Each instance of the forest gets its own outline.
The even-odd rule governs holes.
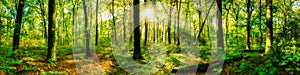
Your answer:
[[[233,75],[247,74],[256,75],[300,75],[300,35],[300,0],[0,0],[0,75],[104,75],[143,75],[147,74],[160,75],[212,75],[210,74]]]

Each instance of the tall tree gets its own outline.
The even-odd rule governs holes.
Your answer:
[[[262,0],[260,0],[259,4],[260,3],[259,9],[260,11],[259,15],[260,19],[260,24],[259,28],[260,32],[260,46],[262,46],[263,36],[262,29],[262,25],[261,20],[262,22],[262,16],[261,18],[262,14]]]
[[[140,41],[140,36],[141,38],[140,29],[140,20],[139,22],[140,18],[139,16],[140,16],[139,12],[140,10],[140,6],[137,4],[139,4],[139,0],[133,0],[134,6],[134,17],[133,15],[134,19],[134,52],[133,59],[143,59],[142,54],[141,56]]]
[[[55,38],[55,33],[56,19],[56,15],[55,11],[56,11],[55,7],[56,5],[55,0],[49,0],[48,11],[48,16],[49,14],[48,19],[48,23],[49,21],[48,28],[48,36],[49,34],[48,41],[48,48],[47,61],[55,61],[57,60],[56,55],[56,50],[55,46],[56,48],[55,42],[56,36]]]
[[[169,26],[171,26],[172,12],[172,5],[173,1],[171,0],[170,1],[170,6],[169,10],[168,21],[167,33],[168,37],[167,35],[168,39],[168,43],[171,44],[171,27]]]
[[[273,25],[272,27],[273,23],[273,14],[272,16],[273,11],[272,4],[272,0],[266,0],[266,6],[267,4],[266,9],[266,26],[267,24],[266,31],[266,45],[265,49],[266,47],[265,52],[266,54],[269,53],[269,52],[271,49],[273,42]]]
[[[2,37],[2,31],[3,27],[2,22],[1,16],[2,18],[2,13],[0,9],[0,43],[1,43]],[[1,10],[2,7],[0,7]]]
[[[98,4],[99,0],[96,0],[96,23],[95,21],[96,25],[96,34],[95,43],[97,47],[98,44],[98,37],[99,39],[98,30]]]
[[[246,40],[246,50],[251,50],[250,45],[250,34],[251,28],[250,24],[251,18],[251,11],[252,13],[251,8],[251,0],[247,0],[247,26],[246,31],[247,29]]]
[[[217,0],[217,9],[218,7],[217,11],[217,15],[216,13],[217,17],[216,15],[217,19],[216,23],[217,25],[217,38],[218,36],[217,41],[218,42],[217,45],[219,47],[221,47],[221,51],[225,50],[224,49],[224,44],[223,31],[222,26],[223,28],[222,23],[222,0]]]
[[[44,37],[46,40],[47,36],[47,32],[46,23],[46,18],[44,6],[44,0],[38,0],[39,2],[40,9],[42,17],[43,23],[44,33]]]
[[[180,34],[179,36],[180,30],[179,24],[180,22],[180,18],[181,8],[182,0],[179,0],[179,3],[178,0],[176,0],[176,6],[178,11],[177,16],[177,24],[176,22],[177,28],[177,36],[178,34],[177,40],[177,44],[179,47],[180,43]]]
[[[90,34],[88,28],[88,18],[86,4],[85,0],[82,0],[84,11],[85,27],[85,37],[86,51],[86,57],[91,57],[92,55],[91,56],[90,45]]]
[[[76,2],[78,0],[72,0],[73,5],[72,12],[73,10],[72,17],[73,18],[72,21],[73,26],[72,35],[73,37],[72,41],[72,45],[76,44],[75,43],[75,38],[76,34],[75,36],[75,30],[73,29],[76,29],[75,24],[75,16],[76,12],[75,14]]]
[[[144,46],[146,46],[148,37],[147,38],[148,34],[147,36],[148,32],[148,28],[147,17],[144,23],[145,25],[145,33],[144,38],[145,38],[144,42]],[[147,0],[144,0],[145,4],[146,8],[147,6]]]
[[[2,17],[1,19],[2,15],[2,10],[1,10],[0,11],[0,42],[1,44],[2,36],[2,30],[4,27],[2,23]],[[2,8],[1,6],[0,9],[3,9]],[[2,4],[1,3],[1,5],[2,5]]]
[[[25,4],[25,0],[19,0],[19,4],[17,8],[17,15],[16,19],[14,32],[13,41],[13,50],[15,50],[19,48],[20,40],[20,34],[22,22],[23,12]]]

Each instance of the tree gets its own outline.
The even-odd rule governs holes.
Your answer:
[[[37,0],[39,1],[40,9],[42,17],[44,30],[44,37],[46,40],[47,36],[47,32],[46,23],[46,18],[44,6],[44,0]]]
[[[88,18],[86,4],[85,0],[82,0],[84,10],[84,14],[85,24],[84,23],[85,27],[84,25],[85,29],[85,37],[86,51],[86,57],[91,57],[92,55],[91,56],[90,45],[90,34],[88,28]]]
[[[139,4],[139,0],[135,0],[133,1],[134,5],[134,17],[133,15],[134,19],[134,52],[133,59],[143,59],[142,55],[141,57],[140,41],[140,35],[141,37],[140,30],[140,24],[139,20],[140,20],[139,16],[140,16],[139,12],[140,10],[140,6],[137,4]]]
[[[180,22],[180,15],[181,11],[180,13],[181,9],[182,0],[179,0],[179,2],[178,4],[178,0],[176,0],[176,6],[178,11],[177,18],[177,24],[176,22],[177,28],[177,36],[178,34],[177,41],[177,45],[180,46],[180,34],[179,36],[180,31],[179,24],[180,24],[179,20]]]
[[[1,16],[2,18],[2,13],[0,9],[0,43],[1,43],[2,37],[2,31],[3,27],[2,23],[2,19]],[[0,7],[1,10],[2,7]]]
[[[259,24],[260,24],[259,28],[260,32],[260,47],[262,45],[263,39],[262,26],[261,22],[262,20],[262,16],[261,18],[262,12],[262,0],[260,0],[259,4],[260,2],[259,10],[260,10],[259,14],[260,20],[259,18],[260,22]]]
[[[217,8],[218,6],[217,11],[217,15],[216,13],[217,17],[216,15],[217,19],[216,23],[217,25],[217,38],[218,36],[217,41],[217,46],[220,47],[221,47],[221,51],[224,51],[224,44],[223,31],[222,26],[223,28],[222,23],[222,0],[217,0]]]
[[[98,30],[98,4],[99,0],[96,0],[96,34],[95,43],[97,47],[98,43],[98,37],[99,39]]]
[[[48,28],[48,36],[49,34],[48,41],[48,48],[47,61],[55,61],[57,60],[56,55],[56,50],[55,46],[56,48],[55,39],[56,39],[55,34],[56,17],[55,8],[56,4],[55,1],[56,0],[49,0],[48,11],[48,16],[49,14],[48,19],[48,23],[49,21]]]
[[[265,54],[269,53],[269,52],[271,49],[273,42],[273,25],[272,27],[273,21],[273,17],[272,12],[273,14],[272,4],[272,0],[266,0],[266,6],[267,4],[266,9],[266,26],[267,24],[266,33],[266,48],[265,46],[266,50],[265,48]]]
[[[170,6],[169,10],[168,21],[167,33],[168,37],[167,35],[168,39],[168,43],[171,44],[171,26],[170,28],[171,24],[171,21],[172,17],[171,19],[172,15],[172,7],[171,7],[173,2],[174,1],[170,0]]]
[[[25,0],[20,0],[19,3],[18,7],[17,8],[17,15],[16,19],[14,32],[13,41],[13,50],[15,50],[19,48],[20,40],[20,34],[22,22],[23,12],[24,7],[25,3]]]
[[[251,50],[250,43],[250,34],[251,28],[250,23],[252,11],[251,10],[251,0],[247,0],[247,26],[246,31],[247,29],[246,40],[246,50]]]
[[[147,38],[148,34],[148,27],[147,18],[144,23],[145,25],[145,34],[144,38],[145,38],[144,42],[144,46],[148,45],[147,44],[147,42],[148,36]],[[146,4],[147,1],[148,0],[144,0],[145,4],[146,7],[147,5],[146,6],[147,3]]]

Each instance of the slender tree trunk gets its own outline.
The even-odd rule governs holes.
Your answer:
[[[247,26],[246,30],[247,28],[246,41],[246,50],[251,50],[250,43],[250,34],[251,28],[250,24],[251,16],[251,0],[247,0]]]
[[[22,22],[23,11],[25,3],[25,0],[20,0],[19,3],[17,10],[17,15],[16,19],[14,32],[13,41],[13,50],[15,50],[19,48],[20,40],[20,34]]]
[[[139,4],[139,0],[135,0],[133,1],[134,5],[134,17],[133,15],[134,19],[134,52],[133,59],[143,59],[142,54],[141,56],[140,41],[140,36],[141,38],[140,31],[140,20],[139,22],[140,18],[139,16],[140,16],[139,12],[140,10],[140,6],[137,4]]]
[[[180,43],[180,29],[179,25],[180,21],[180,16],[181,6],[182,0],[179,0],[179,4],[178,5],[177,3],[177,10],[178,8],[177,20],[177,24],[176,22],[177,28],[177,33],[178,37],[177,38],[177,44],[179,47]],[[177,1],[177,2],[178,3],[178,1],[178,0]]]
[[[113,17],[112,15],[113,23],[113,27],[116,25],[116,21],[114,13],[115,13],[115,8],[114,10],[115,6],[115,2],[114,4],[115,0],[112,0],[112,13]],[[116,30],[117,29],[113,28],[113,31],[116,32]],[[113,35],[118,35],[115,33],[113,33]],[[117,38],[114,38],[114,40],[117,40]],[[118,43],[118,42],[117,41],[117,43]]]
[[[47,61],[54,61],[58,60],[56,58],[56,54],[55,41],[56,37],[55,36],[55,28],[56,20],[55,5],[55,0],[49,0],[48,11],[49,18],[48,19],[49,22],[48,27],[49,27],[48,30],[49,37],[48,38],[48,48]]]
[[[124,42],[126,42],[126,27],[125,23],[126,25],[125,18],[126,15],[123,15],[123,30],[124,30],[123,34],[124,38],[123,36]],[[126,3],[127,2],[123,1],[123,5],[124,5],[123,9],[127,8],[126,7]],[[126,10],[123,10],[123,13],[126,14]]]
[[[99,0],[96,0],[96,23],[95,21],[96,25],[96,32],[95,45],[98,46],[98,37],[99,39],[98,30],[98,4]]]
[[[86,4],[85,0],[82,0],[84,11],[85,27],[85,34],[86,40],[85,38],[86,42],[85,40],[86,46],[86,57],[91,57],[92,55],[91,56],[90,45],[90,34],[88,28],[88,18]]]
[[[44,0],[40,0],[42,1],[38,0],[40,4],[40,8],[43,22],[44,34],[44,38],[47,39],[47,33],[46,20],[45,12],[44,7]]]
[[[217,23],[216,21],[217,25],[217,42],[218,42],[217,46],[220,47],[221,47],[221,51],[224,51],[224,41],[223,34],[223,30],[222,26],[223,28],[222,23],[222,0],[217,0],[217,5],[218,9],[217,12],[218,10],[217,15]]]
[[[72,24],[73,28],[72,33],[73,37],[72,41],[72,45],[75,45],[75,35],[76,37],[75,32],[75,28],[76,30],[75,23],[75,13],[76,15],[75,11],[76,5],[76,0],[71,1],[73,2],[73,11],[72,18],[73,18],[72,22],[73,26]]]
[[[213,7],[214,3],[213,1],[212,4],[210,5],[208,12],[205,13],[205,18],[204,21],[201,23],[201,27],[197,35],[198,41],[200,40],[200,35],[202,32],[204,28],[204,26],[208,17],[211,9]],[[201,11],[198,11],[199,14],[199,17],[201,16]],[[214,0],[215,1],[215,0]],[[200,18],[199,18],[200,19]],[[200,21],[200,20],[199,21]],[[199,24],[200,24],[200,23]]]
[[[145,34],[144,38],[145,38],[144,42],[144,46],[148,45],[147,44],[147,41],[148,37],[147,39],[148,34],[147,36],[148,32],[148,24],[146,19],[144,25],[145,23]],[[147,0],[144,0],[145,4],[145,6],[147,6],[146,3],[147,5]],[[152,16],[154,16],[153,14]]]
[[[171,8],[172,4],[173,1],[171,0],[170,2],[169,15],[168,24],[167,31],[168,35],[167,33],[168,37],[168,43],[171,44],[171,27],[169,26],[171,26],[172,12],[172,6]]]
[[[272,18],[273,20],[272,12],[273,14],[272,4],[272,0],[266,0],[267,7],[266,8],[266,23],[267,21],[266,26],[267,24],[266,33],[266,47],[265,54],[269,53],[269,52],[271,49],[273,42],[273,25],[272,27],[273,23],[273,22]]]
[[[1,44],[2,36],[2,28],[3,30],[2,18],[1,19],[2,15],[2,11],[0,10],[0,42]],[[2,9],[2,7],[0,7],[0,9]]]
[[[261,15],[262,17],[262,1],[260,0],[260,9],[259,7],[260,13],[259,12],[260,20],[260,24],[259,28],[260,32],[260,46],[262,46],[263,39],[262,26],[262,22],[261,24],[262,19]]]

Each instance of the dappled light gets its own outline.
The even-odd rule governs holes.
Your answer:
[[[0,75],[300,75],[300,37],[300,0],[0,0]]]

